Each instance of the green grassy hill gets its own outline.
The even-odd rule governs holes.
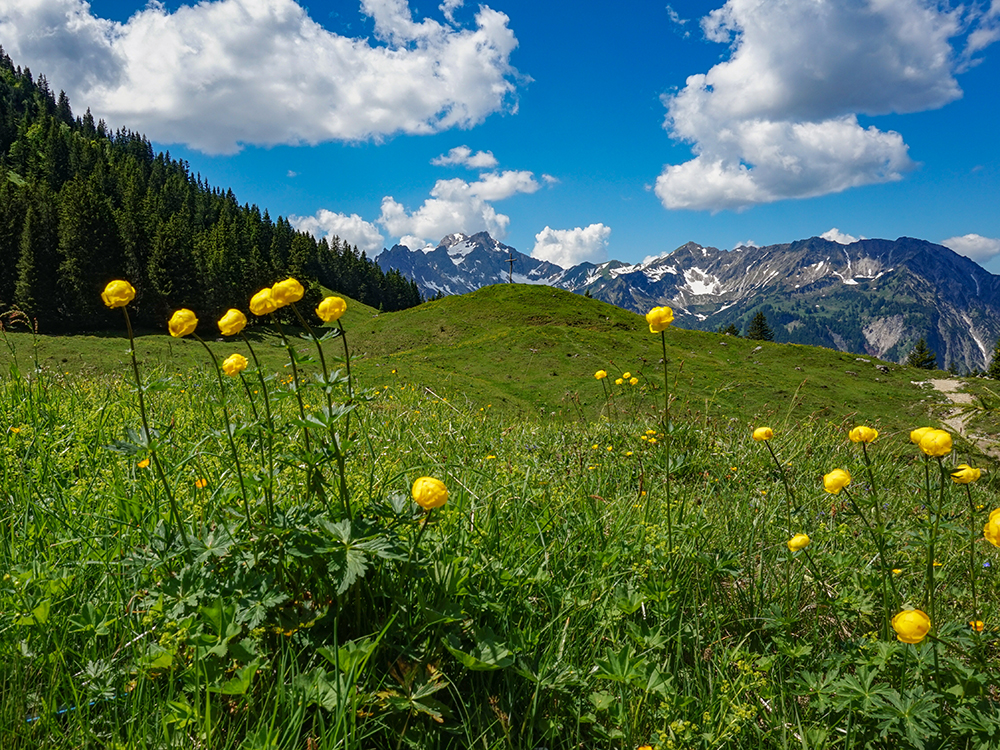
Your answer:
[[[549,418],[594,418],[607,406],[602,384],[593,378],[595,370],[604,369],[618,410],[656,409],[662,406],[663,371],[659,336],[649,332],[643,317],[605,303],[549,287],[521,285],[496,285],[398,312],[382,313],[351,300],[344,319],[355,372],[362,386],[381,387],[398,383],[412,384],[444,398],[460,409],[491,406]],[[677,407],[696,420],[730,418],[745,423],[764,421],[780,424],[814,416],[836,421],[880,422],[885,430],[906,430],[927,419],[929,409],[945,399],[915,384],[933,373],[817,347],[752,341],[710,333],[672,328],[667,331],[668,368]],[[41,366],[66,374],[125,373],[128,344],[123,335],[39,337],[34,345],[28,333],[8,335],[23,366],[30,366],[35,345]],[[138,338],[139,358],[179,369],[205,366],[204,352],[195,342],[151,334]],[[287,360],[275,336],[259,332],[257,351],[266,367],[282,368]],[[242,342],[213,343],[214,326],[204,319],[198,329],[221,355],[243,348]],[[627,371],[639,379],[638,385],[614,385],[614,380]],[[327,343],[333,356],[342,352],[339,340]],[[0,362],[10,357],[9,351],[0,351]],[[880,364],[890,368],[889,374],[875,368]]]

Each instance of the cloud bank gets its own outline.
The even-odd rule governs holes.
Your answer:
[[[313,216],[304,216],[289,215],[288,220],[297,230],[309,232],[318,238],[335,236],[365,252],[372,257],[384,248],[384,238],[376,226],[355,213],[349,215],[330,211],[326,209],[321,209]]]
[[[968,258],[978,263],[983,263],[992,259],[1000,254],[1000,239],[986,237],[976,234],[966,234],[966,235],[953,237],[943,240],[940,244],[949,248],[955,252]]]
[[[600,222],[581,228],[558,230],[547,226],[535,236],[535,245],[530,255],[534,258],[551,262],[564,268],[568,268],[585,261],[600,263],[607,260],[607,245],[612,229]]]
[[[675,140],[691,144],[694,159],[665,167],[654,188],[665,208],[741,210],[757,204],[830,194],[861,185],[898,180],[914,166],[901,134],[860,125],[858,116],[916,112],[942,107],[962,95],[954,75],[973,63],[972,55],[997,39],[997,2],[986,12],[970,6],[954,10],[932,0],[730,0],[701,20],[707,39],[731,45],[729,57],[705,73],[690,76],[681,90],[662,98],[667,110],[664,126]],[[952,40],[966,33],[966,49],[957,53]]]
[[[73,102],[83,102],[113,127],[126,126],[162,143],[183,143],[207,153],[234,153],[245,144],[270,145],[375,139],[396,134],[426,134],[478,124],[495,111],[513,110],[516,73],[508,59],[517,42],[505,14],[480,5],[473,28],[456,28],[451,15],[462,2],[447,0],[440,6],[448,22],[413,20],[406,0],[362,0],[361,12],[374,21],[374,39],[342,37],[321,27],[293,0],[218,0],[180,7],[172,14],[154,1],[123,24],[96,17],[85,0],[0,0],[0,39],[10,57],[46,75],[55,90],[65,89]]]

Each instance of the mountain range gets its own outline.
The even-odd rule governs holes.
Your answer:
[[[745,246],[727,251],[690,242],[674,250],[633,265],[614,260],[599,264],[585,262],[567,269],[526,255],[482,232],[474,235],[450,234],[436,246],[414,250],[400,244],[384,250],[375,259],[385,272],[393,268],[414,281],[424,296],[463,294],[491,284],[510,282],[549,285],[596,298],[639,313],[661,304],[672,307],[678,327],[715,331],[732,325],[742,333],[756,312],[764,312],[776,341],[815,345],[902,362],[921,337],[937,356],[938,367],[968,372],[987,368],[1000,332],[1000,278],[944,246],[905,236],[896,240],[865,239],[846,245],[817,237],[767,247]]]

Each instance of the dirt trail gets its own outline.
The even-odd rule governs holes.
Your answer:
[[[979,450],[996,459],[1000,459],[1000,447],[994,442],[966,430],[968,417],[962,408],[950,409],[943,421],[946,426],[977,446]],[[949,379],[933,379],[928,382],[938,391],[947,396],[952,403],[960,406],[975,403],[974,395],[958,390],[964,385],[961,380]]]

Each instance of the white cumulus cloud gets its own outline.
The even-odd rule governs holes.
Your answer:
[[[289,215],[288,220],[296,230],[309,232],[318,238],[335,236],[372,256],[384,248],[384,238],[375,225],[366,221],[357,214],[346,214],[320,209],[314,216],[303,216]]]
[[[497,212],[492,203],[520,193],[535,193],[540,187],[531,171],[510,171],[482,173],[477,181],[469,182],[458,178],[436,181],[430,195],[416,211],[409,211],[391,196],[383,197],[378,223],[386,229],[389,235],[406,239],[402,243],[414,250],[449,234],[459,232],[469,234],[485,230],[498,240],[506,236],[510,218]]]
[[[663,97],[667,112],[665,127],[674,139],[691,144],[694,159],[664,168],[657,181],[655,191],[666,208],[740,210],[761,203],[835,193],[855,186],[901,179],[914,166],[901,134],[860,125],[857,116],[915,112],[941,107],[962,95],[954,75],[966,65],[960,59],[994,41],[995,13],[967,8],[954,10],[934,0],[730,0],[701,20],[707,39],[730,44],[729,57],[706,72],[690,76],[681,90]],[[959,55],[952,46],[952,40],[966,33],[966,52]]]
[[[973,233],[954,237],[943,240],[940,244],[978,263],[983,263],[995,257],[1000,255],[1000,239],[986,237]]]
[[[547,226],[535,236],[535,245],[530,255],[534,258],[551,262],[564,268],[568,268],[585,261],[600,263],[607,260],[607,246],[611,228],[601,223],[595,223],[582,228],[566,229],[553,229]]]
[[[0,38],[7,53],[18,63],[46,76],[55,90],[65,89],[74,105],[85,105],[112,126],[138,130],[157,142],[185,144],[208,153],[233,153],[244,144],[273,145],[373,139],[400,133],[426,134],[475,125],[496,111],[516,109],[513,99],[517,74],[508,59],[517,42],[506,15],[483,5],[475,14],[474,28],[456,28],[451,15],[461,2],[446,0],[441,7],[449,24],[427,18],[414,22],[406,0],[363,0],[360,12],[374,20],[375,39],[344,37],[324,29],[294,0],[206,0],[168,12],[162,4],[153,1],[123,24],[94,16],[86,0],[0,0]]]
[[[821,238],[829,241],[836,242],[840,244],[848,245],[857,242],[860,238],[851,235],[840,231],[837,227],[834,227],[820,235]]]
[[[464,166],[470,169],[491,169],[497,166],[498,162],[492,152],[486,151],[479,151],[475,153],[467,146],[463,145],[451,149],[447,154],[441,155],[431,160],[431,164],[437,166],[450,166],[455,165]]]

